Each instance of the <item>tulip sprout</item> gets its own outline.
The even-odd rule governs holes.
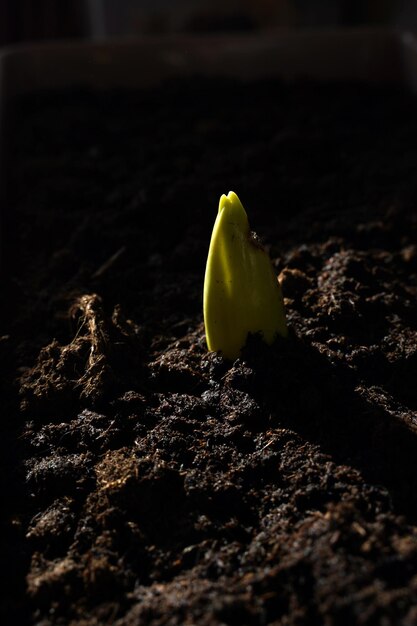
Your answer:
[[[245,344],[249,333],[260,333],[267,344],[272,344],[278,335],[287,337],[287,330],[281,289],[268,255],[260,243],[255,234],[251,232],[247,215],[237,195],[232,191],[227,195],[221,195],[218,213],[213,229],[206,268],[204,288],[204,318],[207,344],[210,351],[220,351],[225,358],[233,360],[237,358]]]

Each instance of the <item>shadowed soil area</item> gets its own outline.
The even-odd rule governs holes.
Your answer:
[[[197,78],[167,83],[152,91],[96,93],[81,90],[33,95],[18,101],[10,118],[7,201],[3,222],[3,292],[0,334],[2,420],[0,426],[1,527],[0,560],[2,570],[0,622],[42,626],[227,625],[337,626],[417,624],[417,156],[417,119],[415,98],[399,90],[355,84],[285,84],[266,80],[255,85]],[[250,336],[241,358],[232,363],[206,349],[202,316],[202,290],[206,257],[219,197],[232,189],[239,194],[253,228],[264,241],[282,285],[290,336],[268,348],[257,336]]]

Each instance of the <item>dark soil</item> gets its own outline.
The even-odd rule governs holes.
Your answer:
[[[8,201],[4,218],[3,294],[0,349],[2,418],[0,428],[2,624],[70,625],[322,625],[331,626],[417,624],[417,112],[415,99],[399,90],[355,85],[285,85],[267,82],[253,86],[198,79],[168,84],[149,93],[55,93],[28,97],[15,106],[10,146]],[[220,194],[237,191],[255,229],[265,241],[282,282],[291,337],[269,348],[251,336],[241,358],[233,364],[206,350],[202,317],[202,290],[205,261]]]

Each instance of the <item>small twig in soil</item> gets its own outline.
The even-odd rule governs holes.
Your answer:
[[[81,312],[82,316],[82,323],[80,329],[87,325],[88,331],[88,335],[84,338],[91,343],[88,365],[85,376],[89,373],[105,355],[108,341],[108,335],[101,309],[101,300],[99,296],[95,294],[85,295],[80,297],[72,308],[70,313],[73,315],[77,312]]]
[[[107,270],[111,268],[118,259],[124,254],[126,250],[126,246],[123,246],[118,250],[101,265],[92,276],[93,279],[101,277]]]

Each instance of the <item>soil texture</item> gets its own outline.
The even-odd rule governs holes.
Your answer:
[[[18,101],[10,118],[7,201],[3,218],[2,300],[0,346],[2,419],[0,424],[1,538],[1,623],[44,626],[324,625],[329,626],[417,624],[417,123],[415,98],[399,89],[348,84],[283,84],[272,80],[253,84],[197,78],[167,83],[151,91],[98,93],[81,90],[33,95]],[[207,252],[220,194],[237,191],[254,228],[266,245],[283,288],[290,337],[269,347],[254,335],[234,364],[206,350],[202,316],[202,286]]]

